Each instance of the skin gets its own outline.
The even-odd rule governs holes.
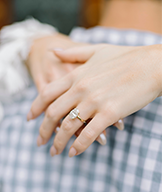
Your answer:
[[[155,33],[162,34],[162,1],[160,0],[107,0],[109,1],[104,1],[104,8],[102,11],[102,16],[99,25],[107,27],[110,27],[122,29],[134,29],[153,32]]]
[[[46,139],[50,138],[53,128],[57,125],[59,120],[66,115],[74,108],[77,107],[80,111],[80,115],[84,120],[92,119],[88,124],[81,132],[70,148],[69,155],[71,157],[80,154],[85,151],[105,128],[113,124],[119,120],[139,110],[158,97],[162,95],[162,58],[161,53],[162,49],[161,45],[138,47],[128,47],[108,45],[90,45],[88,46],[68,49],[63,51],[55,51],[55,53],[62,61],[75,62],[86,62],[85,64],[77,68],[64,77],[47,85],[34,101],[30,112],[33,116],[34,119],[46,109],[46,112],[44,120],[40,128],[40,134],[41,138]],[[80,121],[77,119],[71,120],[67,115],[61,125],[59,133],[55,136],[53,145],[51,148],[51,155],[60,154],[73,134],[82,126]]]
[[[42,92],[49,83],[53,81],[63,77],[74,69],[79,66],[80,59],[82,60],[78,54],[79,58],[76,58],[77,63],[74,65],[72,64],[70,59],[64,60],[66,58],[60,58],[65,62],[63,62],[56,57],[56,55],[53,55],[51,50],[56,47],[63,48],[67,48],[75,46],[81,46],[73,42],[66,36],[59,34],[56,35],[50,36],[38,39],[34,42],[30,53],[28,58],[27,65],[29,69],[40,94],[42,94]],[[162,10],[161,1],[133,1],[131,0],[123,1],[111,0],[113,1],[108,1],[104,7],[104,11],[102,11],[101,21],[100,21],[99,25],[107,27],[124,28],[134,28],[134,29],[151,31],[157,33],[161,33],[162,35],[161,26],[162,22],[160,18]],[[120,121],[114,124],[118,129],[122,130],[124,127],[123,121]],[[45,144],[48,140],[45,141],[43,137],[39,135],[38,140],[38,145]],[[76,131],[75,135],[78,136],[84,128],[84,125],[78,130]],[[28,120],[34,118],[29,112]],[[102,132],[106,135],[106,131]],[[118,49],[118,54],[120,52]],[[60,122],[58,125],[60,126]]]
[[[51,82],[57,80],[58,80],[62,77],[63,77],[73,70],[79,66],[83,64],[83,61],[82,63],[74,62],[75,63],[67,62],[62,62],[53,52],[54,48],[60,47],[59,48],[59,49],[63,49],[68,48],[79,46],[85,46],[85,44],[72,42],[70,38],[64,35],[60,34],[57,34],[52,36],[48,36],[35,40],[32,47],[26,63],[29,70],[37,88],[40,93],[46,85],[47,85]],[[41,137],[38,137],[37,141],[37,145],[39,146],[48,142],[49,138],[46,140],[42,141]],[[123,122],[119,122],[115,123],[116,128],[117,126],[120,130],[124,130],[124,126]],[[99,135],[96,140],[101,144],[103,145],[107,144],[101,140]],[[74,134],[77,136],[79,135],[84,126],[83,126]],[[57,127],[60,127],[60,122],[58,122]],[[106,136],[106,132],[104,130],[103,134]],[[28,120],[30,119],[30,115],[28,115]],[[56,132],[56,128],[52,131]]]
[[[101,13],[102,11],[101,19],[99,25],[107,27],[112,27],[125,29],[128,28],[141,30],[150,31],[157,33],[162,34],[162,21],[161,17],[162,13],[162,2],[159,0],[139,0],[141,1],[133,0],[121,0],[123,1],[115,0],[105,1]],[[61,61],[54,55],[49,50],[57,47],[66,49],[76,45],[80,46],[80,44],[75,43],[71,41],[69,37],[58,33],[57,35],[49,36],[38,39],[34,41],[33,45],[28,58],[27,63],[28,66],[35,83],[39,91],[48,83],[61,77],[62,77],[72,70],[78,66],[70,63],[66,63],[65,62],[63,66]]]
[[[70,38],[64,35],[57,33],[59,34],[52,35],[37,39],[34,41],[31,49],[26,63],[29,70],[36,86],[39,92],[43,89],[43,87],[52,81],[56,80],[64,76],[71,71],[80,65],[80,64],[62,63],[53,53],[53,49],[58,47],[63,49],[68,48],[75,46],[81,46],[83,44],[78,44],[70,40]]]

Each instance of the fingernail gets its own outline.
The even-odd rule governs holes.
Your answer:
[[[30,121],[33,117],[33,115],[31,111],[29,111],[29,113],[27,115],[27,121]]]
[[[70,157],[74,157],[77,153],[76,149],[73,147],[71,149],[70,147],[69,156]]]
[[[57,151],[55,147],[53,145],[50,150],[50,153],[52,157],[56,155],[57,153]]]
[[[123,120],[120,119],[116,124],[115,126],[120,130],[124,130],[124,125]]]
[[[61,128],[57,127],[55,132],[58,133],[60,129]]]
[[[60,52],[64,50],[61,48],[54,48],[53,51]]]
[[[43,140],[41,136],[39,135],[37,139],[37,146],[39,147],[43,144]]]
[[[96,140],[102,145],[106,145],[107,141],[106,137],[103,133],[101,134],[100,134],[99,138]]]

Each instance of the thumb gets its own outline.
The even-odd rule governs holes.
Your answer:
[[[89,45],[87,46],[75,47],[64,50],[65,49],[56,48],[52,50],[55,55],[63,61],[65,62],[74,63],[83,63],[87,61],[87,60],[91,58],[91,57],[94,53],[96,49],[96,47],[94,46]]]

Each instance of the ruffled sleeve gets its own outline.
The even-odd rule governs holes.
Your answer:
[[[51,35],[57,32],[57,29],[47,24],[43,24],[33,18],[26,20],[22,22],[15,23],[11,25],[4,27],[0,32],[0,101],[1,101],[5,98],[13,95],[27,87],[30,83],[30,76],[26,67],[24,63],[29,53],[33,40],[44,36]],[[2,118],[2,108],[0,105],[0,118]]]

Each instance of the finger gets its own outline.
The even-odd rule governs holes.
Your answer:
[[[70,48],[65,50],[58,48],[54,49],[53,51],[57,57],[59,57],[62,61],[72,63],[76,63],[76,62],[80,63],[84,63],[85,62],[95,53],[96,49],[98,49],[98,47],[96,46],[86,45],[88,46],[76,47]]]
[[[32,70],[30,70],[31,74],[32,77],[39,92],[40,92],[47,83],[46,79],[44,78],[42,70],[38,67],[40,65],[32,65]]]
[[[86,120],[86,124],[81,125],[83,126],[81,127],[77,130],[75,134],[77,138],[79,136],[82,131],[86,126],[87,123],[88,124],[92,119],[93,118],[88,118],[90,119]]]
[[[65,116],[76,106],[78,101],[76,96],[71,94],[71,92],[67,92],[66,94],[61,96],[54,102],[50,105],[46,111],[44,119],[39,131],[40,135],[38,138],[42,137],[42,143],[40,142],[39,141],[38,146],[45,144],[50,138],[56,128],[59,123],[60,120]],[[68,100],[68,103],[66,98],[71,98]],[[44,141],[46,142],[43,142]]]
[[[47,84],[48,82],[42,77],[44,76],[35,76],[34,79],[35,84],[39,93],[40,93]]]
[[[106,130],[104,130],[96,139],[96,141],[100,143],[102,145],[106,145],[107,141],[106,136]],[[78,130],[76,131],[75,136],[78,137],[82,131],[85,127],[86,126],[82,127]]]
[[[83,126],[83,122],[77,118],[73,119],[70,118],[70,115],[67,115],[67,116],[63,121],[61,125],[60,129],[58,133],[55,137],[53,146],[51,148],[51,155],[53,156],[62,152],[70,138],[72,137],[79,128]],[[78,105],[77,108],[80,111],[79,116],[85,120],[90,118],[93,115],[94,109],[90,107],[87,108],[87,103],[82,103]],[[56,153],[53,152],[55,151]]]
[[[57,80],[45,86],[43,90],[42,90],[38,96],[34,101],[29,112],[27,116],[27,119],[28,121],[37,117],[43,112],[45,111],[50,104],[51,103],[57,98],[65,92],[71,87],[72,81],[70,81],[70,79],[63,78],[59,80]]]
[[[106,130],[105,130],[96,138],[96,142],[97,141],[102,145],[106,145],[107,141],[106,136]]]
[[[99,134],[109,126],[113,124],[112,120],[108,120],[99,114],[97,114],[92,120],[84,129],[78,137],[74,142],[71,147],[69,153],[69,157],[72,157],[79,154],[83,152],[92,144]]]
[[[105,130],[97,137],[96,141],[97,141],[102,145],[106,145],[107,141],[106,136],[106,130]],[[75,135],[77,138],[85,127],[84,123],[75,133]],[[55,131],[56,135],[59,131],[60,129],[60,124],[56,127]]]
[[[114,126],[115,126],[120,130],[122,130],[120,131],[124,130],[124,121],[121,119],[115,123]]]

